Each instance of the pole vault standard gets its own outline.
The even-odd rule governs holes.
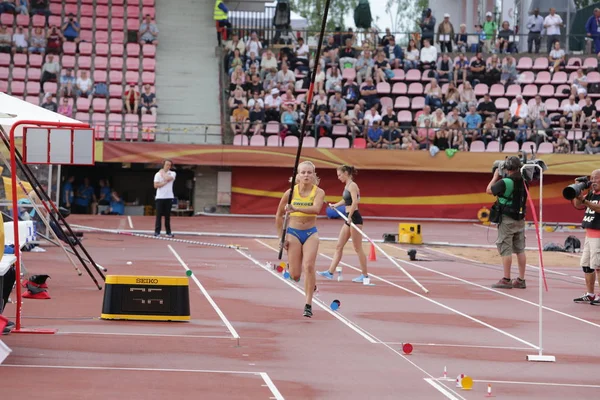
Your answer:
[[[19,165],[32,185],[33,189],[42,202],[53,222],[59,226],[58,222],[46,203],[48,201],[58,217],[64,220],[56,207],[39,183],[29,168],[27,163],[49,164],[94,165],[94,134],[89,125],[80,123],[65,123],[29,120],[22,120],[14,123],[11,128],[8,142],[5,132],[1,130],[3,141],[10,151],[12,194],[12,202],[13,212],[15,217],[18,209],[17,196],[17,153],[19,157]],[[57,330],[23,329],[21,325],[22,301],[21,285],[17,284],[16,326],[12,333],[54,334]],[[21,271],[21,250],[19,241],[18,218],[13,218],[14,235],[16,276],[20,279]],[[22,125],[30,125],[34,127],[24,129],[23,142],[25,157],[24,159],[16,148],[15,137],[16,128]],[[99,289],[102,289],[98,282],[88,267],[78,254],[82,264]],[[75,236],[69,226],[65,223],[71,234]],[[81,247],[91,261],[91,258],[85,249]],[[77,131],[78,137],[74,136]],[[77,253],[74,246],[73,251]],[[102,273],[98,271],[103,278]]]
[[[539,222],[535,212],[534,204],[526,185],[525,186],[527,193],[529,203],[532,209],[532,213],[536,229],[536,233],[538,241],[539,281],[539,334],[538,355],[527,355],[527,361],[548,362],[555,362],[556,360],[555,356],[547,355],[543,355],[543,295],[544,285],[547,290],[547,285],[545,286],[545,279],[543,263],[542,248],[542,231],[541,227],[543,222],[542,218],[543,200],[543,168],[536,164],[525,164],[521,169],[521,175],[527,168],[532,169],[538,169],[540,175],[539,190]]]

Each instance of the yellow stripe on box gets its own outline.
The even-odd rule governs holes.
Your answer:
[[[158,321],[189,321],[191,316],[185,316],[153,315],[136,315],[114,314],[101,314],[101,319],[129,320],[135,320]]]
[[[141,276],[119,275],[107,275],[106,277],[105,284],[140,285],[174,286],[189,286],[189,279],[185,277],[150,276]]]

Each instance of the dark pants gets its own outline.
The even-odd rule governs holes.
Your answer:
[[[3,277],[0,277],[0,293],[2,296],[0,299],[0,314],[2,314],[10,296],[10,294],[16,281],[16,270],[14,266],[12,266]]]
[[[165,222],[165,226],[166,234],[171,235],[170,217],[172,205],[172,199],[156,199],[156,215],[155,230],[155,234],[160,234],[161,228],[161,219],[164,215]]]
[[[533,53],[533,45],[535,42],[535,53],[538,54],[540,49],[541,39],[541,33],[539,32],[529,32],[528,39],[528,51],[529,53]]]

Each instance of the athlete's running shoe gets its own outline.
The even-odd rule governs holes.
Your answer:
[[[503,289],[512,289],[513,287],[513,285],[510,279],[502,278],[496,283],[492,285],[492,288]]]
[[[525,289],[526,287],[526,281],[519,278],[517,278],[512,281],[512,287],[514,288]]]
[[[308,304],[306,304],[304,310],[303,316],[306,317],[311,318],[313,314],[312,311],[312,306]]]
[[[583,296],[576,298],[573,301],[576,303],[590,303],[596,301],[594,300],[599,300],[598,297],[599,296],[584,294]]]
[[[333,274],[328,271],[317,271],[317,274],[328,279],[332,280],[334,276],[333,275]]]
[[[362,273],[359,277],[352,279],[352,282],[359,283],[363,283],[363,281],[365,277]]]
[[[600,296],[595,296],[595,299],[590,302],[591,306],[592,305],[600,306]]]

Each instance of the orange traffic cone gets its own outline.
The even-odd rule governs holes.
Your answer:
[[[376,252],[375,247],[372,243],[371,245],[369,257],[369,261],[376,261]]]

